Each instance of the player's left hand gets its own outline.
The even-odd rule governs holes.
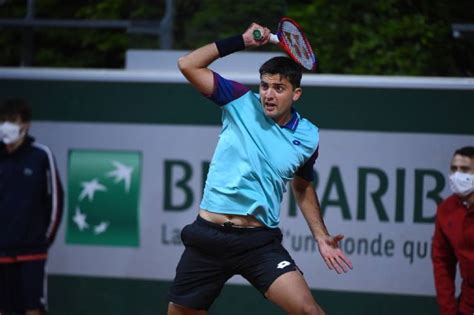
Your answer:
[[[339,247],[339,243],[344,237],[343,235],[339,234],[335,236],[326,236],[318,240],[319,249],[320,253],[324,260],[330,270],[335,270],[339,274],[348,272],[349,270],[353,268],[351,262],[345,255]]]

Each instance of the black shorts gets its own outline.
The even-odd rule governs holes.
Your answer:
[[[206,221],[198,216],[195,222],[182,228],[181,236],[185,249],[176,269],[176,275],[169,293],[170,302],[196,310],[208,310],[228,279],[235,275],[240,275],[246,279],[263,294],[278,277],[287,272],[298,270],[294,261],[281,244],[282,236],[281,230],[277,228],[273,229],[265,227],[248,228],[228,227]]]
[[[35,260],[16,263],[12,263],[0,264],[0,311],[13,312],[23,312],[26,310],[33,310],[38,309],[45,312],[46,300],[44,296],[44,288],[46,283],[45,274],[45,260]]]

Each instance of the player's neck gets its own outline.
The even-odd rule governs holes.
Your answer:
[[[291,121],[292,117],[292,113],[290,112],[287,114],[283,115],[277,119],[273,120],[281,127],[282,127],[289,123]]]

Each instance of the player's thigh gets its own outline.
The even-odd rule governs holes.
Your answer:
[[[214,257],[201,252],[200,250],[192,247],[186,247],[183,253],[176,269],[176,275],[168,293],[168,297],[170,302],[184,307],[189,309],[200,310],[208,310],[214,301],[220,293],[225,283],[232,275],[228,273],[223,262],[218,257]]]
[[[208,311],[202,310],[196,310],[192,309],[179,305],[173,303],[169,303],[168,307],[168,311],[167,315],[206,315]]]
[[[321,307],[316,303],[306,282],[299,271],[292,271],[283,274],[272,283],[266,292],[265,295],[268,299],[276,304],[290,314],[304,314],[321,315],[325,314]]]

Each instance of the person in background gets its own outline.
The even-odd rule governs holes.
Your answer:
[[[62,216],[63,202],[63,191],[53,154],[49,148],[36,142],[28,133],[32,112],[31,108],[25,100],[19,99],[8,99],[0,103],[0,314],[23,313],[30,315],[46,314],[46,279],[45,266],[48,254],[48,250],[53,242]]]
[[[455,150],[451,163],[449,181],[453,194],[446,199],[438,206],[432,248],[432,258],[437,301],[441,315],[474,315],[474,146],[469,146]],[[455,293],[455,283],[456,267],[458,262],[462,280],[460,297],[456,298]]]

